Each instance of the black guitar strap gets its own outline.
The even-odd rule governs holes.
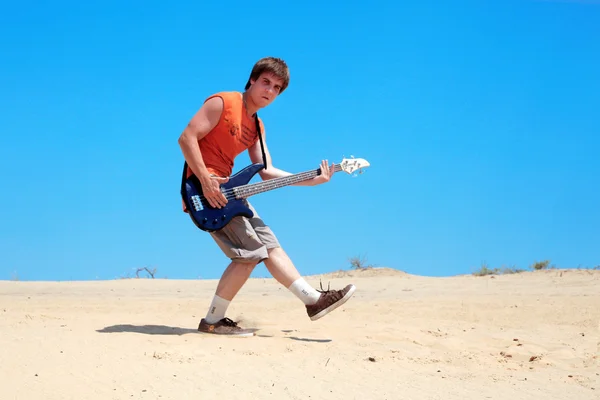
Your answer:
[[[260,141],[263,159],[264,170],[265,169],[267,169],[267,162],[263,144],[260,126],[257,113],[255,115],[256,126],[256,130]]]
[[[256,130],[259,138],[262,152],[264,169],[267,169],[267,163],[261,131],[260,125],[257,113],[255,115]],[[183,171],[182,175],[181,184],[181,195],[184,196],[185,190],[185,182],[187,175],[187,170],[188,166],[187,161],[184,161]]]

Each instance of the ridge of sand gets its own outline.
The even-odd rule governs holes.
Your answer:
[[[387,267],[367,267],[363,268],[346,270],[340,270],[319,274],[310,275],[307,277],[314,278],[333,278],[356,277],[363,277],[386,276],[408,276],[409,274],[405,272],[400,270]]]

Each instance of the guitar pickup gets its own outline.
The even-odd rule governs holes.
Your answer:
[[[191,196],[191,201],[195,211],[199,211],[203,210],[203,207],[199,196],[197,195],[193,195],[195,196]]]

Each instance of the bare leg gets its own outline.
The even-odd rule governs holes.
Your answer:
[[[254,334],[252,330],[245,330],[239,327],[236,323],[225,317],[228,308],[230,303],[247,280],[257,263],[247,263],[231,262],[222,275],[208,310],[206,317],[201,320],[198,330],[202,332],[230,335],[251,336]]]
[[[319,300],[320,296],[319,292],[306,282],[299,273],[289,257],[282,248],[269,249],[269,259],[265,260],[265,264],[268,270],[277,281],[288,289],[306,305],[310,305],[314,304]]]
[[[287,288],[295,281],[301,277],[299,273],[289,257],[281,247],[268,250],[269,256],[270,257],[263,262],[273,277],[280,283]]]
[[[249,263],[231,262],[222,275],[216,290],[216,295],[230,302],[236,295],[248,279],[257,263]]]
[[[334,290],[318,291],[315,289],[303,279],[290,259],[282,248],[275,248],[269,251],[269,259],[265,260],[265,265],[276,280],[287,288],[299,299],[305,304],[308,315],[312,321],[318,320],[332,311],[344,304],[353,294],[356,288],[351,283],[341,290]]]
[[[256,264],[257,263],[249,263],[231,262],[223,273],[219,282],[206,316],[204,320],[210,324],[218,322],[224,318],[230,303],[237,294],[249,277]]]

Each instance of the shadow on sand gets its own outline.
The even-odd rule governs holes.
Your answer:
[[[302,341],[306,342],[323,343],[327,343],[333,341],[330,339],[320,339],[302,338],[297,337],[293,336],[295,337],[286,337],[292,340]]]
[[[288,339],[299,341],[307,342],[320,343],[327,343],[332,341],[332,339],[323,339],[303,338],[295,336],[284,336]],[[288,334],[292,333],[293,332],[298,332],[295,330],[281,330],[281,332]]]
[[[197,329],[176,327],[161,325],[141,325],[122,324],[109,326],[95,331],[101,333],[137,333],[151,335],[174,335],[195,334],[199,333]],[[327,343],[333,341],[330,339],[321,339],[303,338],[295,336],[285,336],[284,338],[298,341],[318,343]],[[274,337],[271,335],[257,334],[258,337],[270,338]],[[283,331],[286,332],[293,332],[291,331]]]
[[[125,332],[146,334],[151,335],[181,335],[199,332],[195,329],[187,328],[173,327],[162,325],[135,325],[123,324],[119,325],[108,326],[102,329],[98,329],[97,332],[104,333],[121,333]]]

